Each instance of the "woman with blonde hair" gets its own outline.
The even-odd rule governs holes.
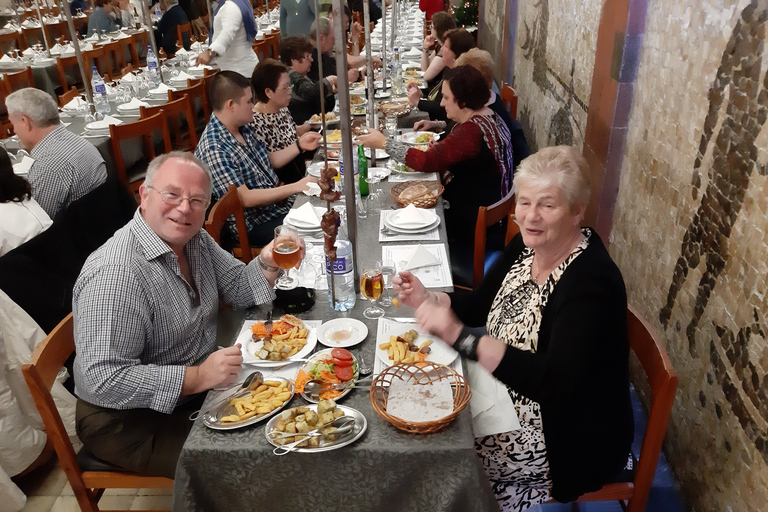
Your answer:
[[[460,294],[432,293],[410,272],[401,272],[392,282],[401,302],[417,309],[416,318],[423,329],[452,345],[464,357],[477,361],[484,371],[469,370],[471,389],[486,389],[499,383],[507,389],[488,411],[473,415],[474,430],[482,433],[475,444],[502,510],[518,512],[552,498],[565,503],[615,480],[628,461],[633,435],[633,417],[629,391],[628,365],[627,300],[622,276],[596,232],[582,224],[592,188],[587,162],[575,147],[547,147],[524,160],[514,177],[517,200],[515,212],[521,231],[507,246],[501,259],[490,269],[477,291]],[[521,428],[510,431],[508,424],[489,420],[514,410]],[[486,327],[487,335],[474,335],[470,327]]]

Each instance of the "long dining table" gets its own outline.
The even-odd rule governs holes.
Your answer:
[[[346,511],[497,511],[498,507],[479,458],[475,452],[469,406],[448,426],[434,434],[412,434],[399,430],[374,411],[367,389],[354,389],[337,403],[356,409],[366,417],[367,429],[359,440],[340,449],[319,453],[292,453],[277,457],[265,434],[265,421],[235,430],[223,431],[209,429],[200,418],[195,422],[182,451],[175,478],[173,511],[286,511],[323,510]],[[326,321],[337,318],[353,318],[364,322],[369,330],[366,338],[350,350],[370,366],[375,367],[377,320],[365,319],[363,311],[369,303],[359,297],[353,309],[343,313],[331,309],[326,290],[316,290],[314,307],[298,316],[304,320]],[[382,258],[382,245],[379,241],[379,211],[369,211],[366,218],[358,218],[357,241],[357,261],[360,269],[368,268]],[[218,321],[218,344],[233,345],[245,320],[264,319],[272,303],[245,310],[222,309]],[[386,308],[386,318],[410,318],[415,313],[410,307]],[[388,211],[396,205],[389,192],[392,183],[382,181],[380,185],[385,200],[381,211]],[[294,208],[308,201],[318,206],[322,205],[318,198],[299,195]],[[286,407],[309,405],[298,393]],[[446,244],[445,225],[441,222],[439,229],[440,243]],[[443,202],[439,199],[435,212],[442,218]],[[211,391],[203,408],[213,400]],[[314,244],[323,244],[319,239],[309,240]],[[445,292],[452,288],[434,288]],[[281,314],[275,307],[275,319]],[[301,366],[294,363],[295,372]]]

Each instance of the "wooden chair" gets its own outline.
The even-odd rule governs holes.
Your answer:
[[[217,201],[211,209],[205,224],[205,229],[216,242],[221,246],[221,232],[230,216],[234,216],[238,234],[239,247],[233,248],[233,253],[236,258],[240,259],[246,263],[257,257],[261,250],[260,248],[251,247],[248,240],[247,231],[243,207],[238,196],[237,188],[234,184],[230,184],[228,192]]]
[[[51,394],[51,389],[59,371],[75,349],[73,326],[73,316],[71,312],[40,344],[33,354],[30,363],[23,365],[22,372],[44,424],[46,433],[57,454],[60,466],[65,473],[81,510],[85,512],[99,512],[98,502],[106,488],[172,488],[174,481],[168,478],[143,476],[115,471],[90,471],[82,469],[83,451],[79,458],[70,441],[65,427]]]
[[[16,134],[13,129],[13,124],[8,120],[0,120],[0,139],[6,139]]]
[[[8,73],[4,75],[4,82],[6,93],[9,94],[20,89],[30,87],[35,87],[34,76],[31,67],[26,67],[26,68],[15,73]]]
[[[139,58],[139,54],[133,36],[129,38],[118,39],[117,41],[121,47],[121,51],[127,65],[128,61],[125,56],[128,55],[130,59],[130,63],[137,69],[140,65]]]
[[[132,64],[128,63],[125,67],[122,68],[120,72],[120,76],[123,77],[128,74],[133,72],[134,68]]]
[[[158,131],[162,133],[163,153],[167,153],[173,150],[167,123],[161,112],[151,117],[130,123],[110,126],[111,146],[118,178],[126,185],[133,194],[137,193],[146,173],[146,166],[156,155],[153,134]],[[124,158],[121,142],[140,137],[144,143],[144,158],[130,168],[136,171],[130,173]]]
[[[192,33],[190,23],[185,24],[177,25],[177,48],[183,48],[188,50],[190,46],[190,41]],[[186,34],[186,37],[183,36]]]
[[[194,123],[196,133],[201,135],[210,118],[211,108],[208,99],[207,89],[204,80],[199,79],[188,80],[188,87],[183,89],[178,89],[175,91],[168,91],[169,101],[177,100],[185,96],[189,97],[189,102],[193,112],[193,119],[195,119],[194,112],[201,112],[202,116]],[[197,102],[200,101],[200,110],[197,110]]]
[[[269,57],[274,58],[272,59],[280,60],[279,54],[279,50],[280,32],[276,30],[273,34],[265,35],[264,41],[266,42],[269,49]]]
[[[75,55],[70,56],[57,56],[57,65],[60,84],[64,90],[71,85],[75,85],[83,87],[79,70],[79,64]],[[90,81],[92,76],[92,66],[95,65],[99,74],[104,76],[109,72],[105,50],[102,48],[94,48],[94,49],[82,52],[83,61],[86,67],[85,72],[87,80]],[[66,69],[75,69],[74,79],[71,83],[67,81]]]
[[[269,57],[269,44],[266,38],[262,39],[256,39],[253,44],[252,47],[254,51],[257,55],[260,62]]]
[[[504,247],[508,244],[516,234],[520,232],[519,226],[515,221],[514,211],[515,205],[515,198],[514,193],[509,193],[508,195],[497,202],[487,207],[479,207],[476,225],[474,245],[473,268],[472,288],[477,289],[482,281],[484,274],[486,263],[486,249],[487,229],[505,219],[507,220]]]
[[[638,358],[647,377],[651,392],[651,403],[643,442],[633,482],[606,484],[598,491],[581,495],[578,502],[595,501],[611,501],[618,500],[623,509],[628,512],[641,512],[645,511],[662,447],[678,383],[678,373],[673,367],[665,350],[661,345],[652,327],[630,306],[627,311],[630,348]]]
[[[15,49],[22,50],[26,48],[22,36],[19,32],[14,31],[4,34],[0,34],[0,50],[4,53],[8,53],[10,50]]]
[[[143,54],[143,59],[141,58],[142,54],[139,52],[139,48],[147,48],[149,44],[148,32],[144,31],[132,35],[131,54],[132,63],[137,67],[142,66],[146,66],[146,54]]]
[[[43,40],[42,27],[22,27],[21,32],[26,47],[31,47],[37,44],[42,44]]]
[[[58,101],[59,107],[64,107],[68,103],[75,98],[81,95],[76,87],[72,87],[70,90],[61,95],[58,95]]]
[[[184,94],[179,98],[162,105],[151,107],[140,106],[140,118],[145,119],[160,113],[165,117],[168,124],[174,151],[177,149],[193,152],[197,146],[198,140],[196,133],[195,117],[192,109],[190,100],[188,95]],[[182,126],[181,117],[186,124],[186,129]]]
[[[515,120],[517,111],[518,97],[514,89],[505,82],[502,89],[501,98],[503,103],[505,107],[509,111],[511,116],[513,120]]]
[[[100,45],[105,54],[105,61],[109,70],[113,75],[120,71],[126,64],[125,54],[123,47],[119,41],[114,41]]]

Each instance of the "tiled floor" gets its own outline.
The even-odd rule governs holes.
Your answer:
[[[27,503],[21,512],[80,512],[79,507],[64,473],[60,468],[56,458],[16,483],[28,495]],[[110,509],[139,510],[167,510],[171,508],[172,500],[172,489],[107,489],[99,503],[101,508]]]
[[[21,510],[24,512],[79,512],[79,508],[65,475],[55,459],[17,483],[28,497],[27,505]],[[106,491],[99,504],[103,508],[109,508],[131,510],[155,510],[170,509],[172,502],[172,489],[112,489]],[[685,512],[686,508],[676,489],[670,469],[662,453],[657,469],[646,510],[650,512]],[[622,512],[618,502],[595,503],[557,504],[542,505],[531,508],[528,512]],[[647,419],[646,412],[633,391],[632,395],[635,417],[635,437],[633,448],[634,454],[639,454]]]

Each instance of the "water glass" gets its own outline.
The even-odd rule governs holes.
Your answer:
[[[387,115],[385,125],[385,127],[390,137],[394,137],[396,133],[397,127],[397,116],[393,115]]]

